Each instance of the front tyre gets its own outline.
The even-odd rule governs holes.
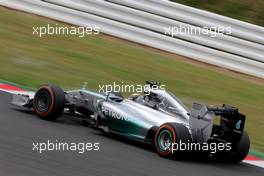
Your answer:
[[[53,85],[45,85],[41,87],[40,87],[36,93],[33,100],[33,108],[38,117],[39,117],[42,119],[54,121],[55,120],[61,115],[64,109],[65,103],[66,102],[64,92],[62,89],[57,86]]]
[[[177,144],[179,148],[179,145],[180,143],[187,144],[190,142],[191,142],[191,136],[188,129],[183,125],[182,124],[174,123],[166,123],[159,127],[159,128],[156,133],[154,143],[155,141],[155,147],[156,149],[158,154],[163,157],[174,157],[179,159],[182,158],[184,153],[186,153],[186,151],[179,151],[181,150],[173,151],[173,149],[172,151],[173,145]]]

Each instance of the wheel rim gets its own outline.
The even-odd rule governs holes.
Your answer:
[[[164,152],[165,151],[167,151],[171,149],[172,141],[173,143],[173,138],[171,132],[168,130],[165,130],[161,131],[158,137],[158,146],[160,150]]]
[[[37,99],[36,106],[38,111],[40,112],[44,112],[48,111],[51,104],[51,100],[49,92],[45,91],[42,91],[38,94]]]

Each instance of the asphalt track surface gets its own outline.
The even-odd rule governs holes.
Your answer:
[[[58,121],[54,122],[45,121],[38,118],[30,112],[20,110],[9,104],[11,98],[10,94],[6,93],[0,91],[0,175],[9,176],[24,176],[42,176],[62,175],[69,176],[77,175],[108,176],[124,176],[128,175],[135,176],[140,175],[148,176],[146,175],[154,176],[193,175],[198,176],[202,175],[217,176],[229,175],[236,176],[245,176],[243,175],[253,176],[264,175],[264,169],[244,163],[236,164],[232,164],[194,160],[189,160],[178,161],[161,158],[150,147],[136,143],[117,137],[110,137],[97,130],[84,126],[81,120],[64,114]],[[56,140],[66,142],[100,142],[100,151],[87,151],[83,154],[79,154],[75,151],[48,151],[41,154],[33,150],[33,142],[43,142],[49,140]]]

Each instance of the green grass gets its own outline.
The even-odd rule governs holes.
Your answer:
[[[102,35],[79,38],[75,36],[48,36],[41,38],[32,35],[32,26],[45,26],[49,23],[55,24],[55,22],[35,16],[0,8],[0,79],[6,80],[30,87],[36,87],[44,83],[54,83],[66,88],[79,88],[86,81],[91,88],[97,89],[99,84],[113,83],[113,81],[136,84],[139,83],[143,84],[147,80],[157,80],[166,85],[166,89],[170,90],[180,97],[189,105],[193,101],[200,101],[205,103],[218,105],[225,103],[239,107],[241,112],[247,114],[247,119],[246,128],[250,135],[252,142],[252,147],[259,150],[263,149],[264,143],[264,139],[262,135],[264,124],[263,116],[264,112],[264,86],[236,78],[209,69],[196,66],[181,61],[180,57],[175,55],[171,56],[155,50],[128,42]]]
[[[264,1],[262,0],[223,0],[219,1],[215,0],[172,0],[172,1],[186,5],[198,8],[209,11],[226,16],[244,21],[258,25],[263,26],[264,26]]]

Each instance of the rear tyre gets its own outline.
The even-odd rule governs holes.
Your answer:
[[[42,119],[54,121],[55,120],[61,115],[64,109],[66,100],[65,99],[64,91],[62,89],[55,85],[45,85],[41,87],[40,87],[36,93],[33,100],[33,108],[38,117],[39,117]]]
[[[233,144],[232,147],[231,151],[226,153],[224,160],[228,162],[232,162],[236,163],[241,161],[245,159],[248,154],[250,147],[250,140],[248,135],[246,131],[244,131],[239,142],[237,144]]]
[[[169,158],[170,157],[174,157],[178,159],[182,159],[184,154],[186,154],[186,151],[180,151],[179,148],[181,142],[183,145],[187,145],[191,140],[191,136],[188,129],[183,125],[182,124],[174,123],[166,123],[161,126],[158,129],[156,133],[154,143],[155,141],[155,147],[157,151],[157,152],[160,156]],[[176,150],[175,146],[176,145],[178,146],[177,150],[173,151],[172,148],[173,146]]]

